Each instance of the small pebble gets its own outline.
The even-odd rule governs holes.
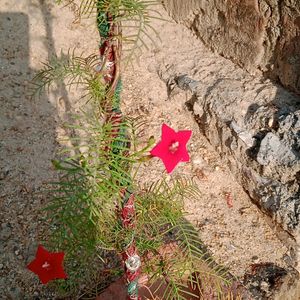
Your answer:
[[[7,299],[19,300],[24,299],[23,296],[22,290],[18,287],[14,287],[10,288],[10,289],[8,293],[8,297],[11,297]]]
[[[12,234],[12,229],[8,226],[6,227],[2,226],[3,229],[0,232],[0,239],[1,241],[5,241],[9,239]]]

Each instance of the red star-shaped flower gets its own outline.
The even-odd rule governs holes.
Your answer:
[[[165,166],[168,173],[171,173],[179,162],[187,162],[190,158],[186,148],[186,145],[191,136],[192,131],[186,130],[176,132],[166,124],[162,124],[162,135],[161,140],[150,152],[152,156],[159,157],[163,162]]]
[[[67,278],[67,274],[64,271],[63,266],[64,252],[49,252],[44,248],[40,244],[37,249],[36,258],[32,262],[27,265],[27,268],[36,274],[37,274],[40,280],[43,284],[47,284],[50,280],[57,279],[63,279]]]

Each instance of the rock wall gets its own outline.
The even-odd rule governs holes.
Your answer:
[[[240,183],[251,197],[254,203],[273,220],[272,226],[280,225],[288,234],[284,239],[291,241],[291,255],[295,262],[294,266],[300,271],[300,98],[269,81],[265,81],[261,78],[252,76],[227,61],[211,57],[203,57],[203,52],[191,50],[191,52],[175,56],[171,55],[157,66],[159,76],[167,85],[171,100],[173,92],[180,94],[179,90],[184,90],[186,94],[179,97],[188,99],[186,105],[192,113],[202,132],[216,150]],[[292,241],[286,237],[294,237]],[[173,51],[178,53],[178,48]]]
[[[278,89],[270,83],[260,83],[254,79],[252,85],[242,79],[237,79],[232,76],[221,77],[212,81],[210,85],[203,84],[184,75],[168,75],[167,83],[173,82],[181,89],[192,93],[191,97],[187,104],[192,112],[202,132],[216,149],[222,158],[226,161],[234,175],[258,206],[270,216],[288,232],[297,239],[300,231],[300,100],[283,89]],[[162,78],[165,79],[170,70],[161,70]]]
[[[177,86],[190,93],[190,99],[187,103],[203,133],[228,165],[235,176],[257,205],[273,219],[273,224],[279,224],[294,238],[293,253],[296,262],[295,266],[300,272],[300,98],[284,89],[273,84],[274,80],[279,82],[290,90],[300,94],[300,0],[214,0],[210,1],[200,0],[163,0],[165,8],[175,20],[184,24],[196,34],[206,46],[215,52],[231,60],[237,65],[248,71],[248,75],[240,69],[231,66],[223,61],[216,59],[214,63],[209,63],[210,70],[208,74],[206,62],[201,55],[195,55],[197,49],[191,49],[188,57],[166,62],[160,66],[159,74],[169,87]],[[273,81],[264,81],[261,77],[261,72]],[[192,68],[189,66],[192,58]],[[194,74],[189,77],[184,74]]]
[[[194,31],[203,42],[214,51],[230,59],[253,74],[258,69],[262,70],[267,77],[279,82],[294,92],[300,93],[300,0],[214,0],[210,1],[200,0],[164,0],[165,7],[175,20],[182,22]]]

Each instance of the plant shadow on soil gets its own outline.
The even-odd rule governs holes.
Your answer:
[[[0,271],[0,276],[3,280],[0,290],[3,284],[3,295],[9,298],[18,299],[23,297],[27,285],[22,276],[26,272],[25,265],[34,257],[41,226],[37,224],[40,217],[39,209],[44,200],[41,196],[37,196],[44,182],[50,179],[50,160],[55,151],[56,112],[54,108],[48,101],[47,97],[41,97],[36,103],[29,95],[30,82],[35,72],[30,66],[29,16],[23,13],[4,12],[0,14],[1,42],[0,56],[1,60],[0,79],[0,110],[1,114],[0,125],[1,144],[0,161],[0,217],[1,221],[0,244],[0,252],[3,259],[6,263]],[[13,274],[23,274],[18,276]]]
[[[56,87],[49,98],[45,92],[38,97],[32,97],[34,87],[32,81],[38,70],[33,69],[30,65],[32,59],[30,48],[30,22],[36,17],[20,12],[1,12],[0,17],[1,46],[0,54],[0,161],[0,261],[4,262],[0,270],[0,289],[5,299],[56,299],[55,292],[51,287],[41,285],[36,275],[26,269],[26,265],[34,259],[38,244],[46,240],[49,229],[45,222],[42,210],[50,200],[47,190],[48,183],[58,179],[58,175],[52,166],[51,161],[55,158],[60,147],[57,132],[58,127],[70,122],[69,113],[72,107],[66,86],[63,82],[56,82]],[[56,57],[52,27],[53,19],[46,1],[40,0],[29,5],[41,12],[45,28],[45,36],[34,36],[34,38],[41,39],[47,52],[46,59],[50,60]],[[104,269],[99,276],[100,284],[92,284],[83,291],[83,298],[94,296],[97,289],[103,290],[116,278]],[[114,264],[120,263],[118,258],[114,253],[109,255]],[[64,128],[66,135],[71,138],[75,132]],[[63,101],[64,113],[59,108],[56,101]],[[44,32],[42,27],[39,34]]]
[[[23,299],[27,297],[43,298],[52,297],[51,292],[47,292],[47,287],[41,286],[37,278],[26,269],[26,265],[34,258],[38,244],[45,239],[45,232],[47,232],[47,224],[43,223],[43,216],[41,210],[50,199],[45,195],[45,185],[54,179],[58,178],[51,164],[51,160],[55,158],[59,146],[57,138],[57,129],[60,124],[68,121],[68,113],[71,109],[71,105],[66,87],[63,82],[58,82],[52,98],[65,102],[63,106],[65,111],[61,113],[55,103],[51,103],[50,98],[44,93],[38,98],[32,98],[32,80],[37,71],[30,66],[32,60],[30,48],[30,25],[35,16],[19,12],[1,12],[0,17],[0,36],[1,40],[0,57],[0,162],[0,245],[1,261],[4,262],[0,270],[0,288],[3,297],[11,299]],[[56,55],[52,27],[52,18],[45,1],[39,0],[38,5],[43,17],[46,35],[34,37],[43,41],[49,60]],[[73,132],[66,132],[70,137]],[[32,2],[30,6],[37,6]]]

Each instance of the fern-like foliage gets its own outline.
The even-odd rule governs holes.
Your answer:
[[[184,205],[184,199],[189,198],[198,198],[202,196],[193,181],[183,178],[176,178],[169,182],[164,179],[156,182],[144,188],[142,192],[137,196],[137,209],[138,213],[137,217],[138,223],[136,235],[138,248],[144,259],[144,272],[148,274],[152,283],[160,293],[160,298],[166,300],[181,299],[183,300],[193,296],[193,299],[228,299],[228,291],[232,282],[232,278],[227,271],[215,262],[199,238],[199,233],[195,230],[194,226],[185,220]]]
[[[103,77],[101,72],[99,72],[100,60],[97,55],[92,55],[86,56],[82,53],[78,55],[75,49],[70,49],[66,54],[62,52],[60,57],[54,57],[49,61],[43,64],[43,66],[37,73],[33,79],[32,96],[39,95],[45,91],[49,92],[49,89],[54,85],[62,81],[65,81],[67,86],[76,88],[81,87],[84,91],[84,97],[86,97],[88,101],[92,101],[103,107],[105,98],[105,92],[106,86],[102,78]],[[97,110],[99,110],[98,106]]]
[[[119,253],[123,249],[124,241],[132,239],[132,234],[120,225],[116,209],[122,205],[120,190],[134,187],[131,175],[134,166],[150,147],[152,143],[142,149],[136,137],[140,130],[142,122],[134,119],[124,119],[118,125],[108,121],[104,123],[98,116],[95,105],[91,105],[90,110],[77,119],[77,125],[70,125],[78,135],[73,140],[77,146],[72,149],[77,154],[73,155],[64,151],[64,155],[68,154],[66,159],[59,161],[53,161],[53,166],[61,173],[61,179],[57,182],[53,182],[50,192],[52,199],[45,209],[47,213],[47,221],[50,225],[50,233],[49,248],[66,252],[66,264],[68,271],[68,281],[60,281],[60,287],[66,292],[76,294],[84,278],[96,276],[91,265],[98,260],[98,265],[103,259],[101,254],[112,251]],[[114,135],[116,130],[128,131],[128,135]],[[128,148],[132,141],[135,147]]]
[[[52,200],[45,209],[47,214],[47,222],[50,226],[50,238],[48,242],[49,247],[58,251],[64,250],[66,254],[65,264],[68,269],[68,274],[69,280],[59,282],[62,294],[76,293],[78,289],[78,285],[82,283],[82,278],[89,278],[93,272],[88,271],[90,263],[95,260],[96,237],[97,233],[94,225],[95,219],[92,213],[94,210],[94,204],[90,198],[90,183],[87,181],[84,166],[76,162],[72,163],[65,162],[64,164],[54,162],[55,167],[61,170],[64,174],[60,181],[52,183],[52,187],[51,192],[52,196]]]
[[[103,123],[99,118],[93,103],[90,109],[82,114],[81,118],[77,118],[77,125],[70,126],[79,134],[74,144],[78,145],[74,152],[79,154],[71,156],[63,161],[53,161],[54,166],[62,173],[61,180],[53,184],[53,188],[51,192],[53,199],[47,208],[51,231],[53,248],[65,251],[69,277],[68,282],[62,282],[61,286],[65,291],[76,293],[83,277],[96,276],[91,270],[91,265],[97,258],[102,259],[101,255],[109,251],[121,252],[134,239],[142,257],[146,258],[143,269],[151,278],[151,283],[158,283],[164,290],[163,300],[181,299],[194,293],[189,287],[190,281],[201,283],[200,293],[216,293],[219,298],[225,294],[224,287],[228,286],[230,281],[227,277],[227,271],[219,267],[212,259],[200,240],[193,226],[185,220],[184,205],[184,199],[200,198],[201,194],[192,180],[185,178],[175,178],[169,181],[164,178],[156,182],[143,186],[136,186],[134,181],[136,168],[154,143],[151,137],[146,146],[140,144],[138,136],[143,129],[144,122],[138,119],[125,118],[117,125],[110,122]],[[134,231],[126,229],[120,224],[116,209],[122,205],[120,193],[121,189],[130,189],[135,191],[136,203],[136,227]],[[162,255],[159,250],[164,248],[166,244],[171,245],[170,254]],[[122,128],[128,135],[114,135],[115,131]],[[194,274],[199,274],[192,280]]]
[[[159,35],[156,30],[151,24],[151,19],[163,19],[161,15],[155,6],[161,4],[162,0],[83,0],[79,1],[75,0],[56,0],[58,4],[75,7],[75,15],[78,21],[82,18],[97,18],[98,26],[100,26],[104,21],[103,16],[108,13],[112,16],[112,23],[120,23],[122,28],[122,35],[115,36],[109,38],[116,39],[114,38],[120,39],[123,43],[123,52],[126,54],[122,61],[129,61],[140,54],[142,48],[144,47],[148,49],[149,42],[155,44],[155,40],[159,39]]]

